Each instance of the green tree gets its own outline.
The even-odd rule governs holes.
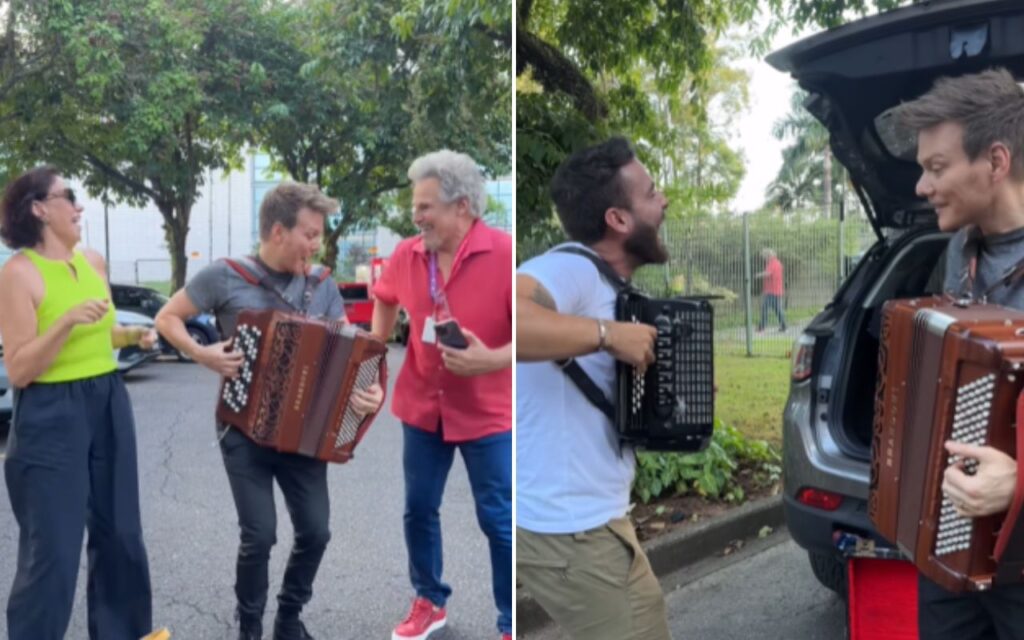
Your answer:
[[[185,0],[107,0],[99,9],[84,3],[73,7],[61,20],[50,20],[48,37],[60,45],[59,55],[43,81],[24,83],[4,101],[13,116],[3,131],[15,163],[52,162],[68,174],[81,178],[92,195],[109,194],[138,206],[152,201],[161,214],[172,267],[172,289],[183,287],[187,267],[185,247],[192,207],[209,169],[226,169],[239,161],[238,152],[246,134],[244,89],[258,81],[248,59],[238,57],[227,45],[237,40],[232,34],[259,28],[253,19],[265,4],[259,0],[212,0],[201,5]]]
[[[385,220],[392,193],[407,186],[406,171],[411,160],[422,153],[446,147],[468,153],[493,175],[508,173],[511,143],[510,8],[498,1],[424,3],[419,1],[346,2],[318,0],[307,3],[302,18],[291,22],[290,43],[265,64],[271,95],[259,113],[255,142],[269,151],[282,169],[298,180],[314,181],[341,203],[340,223],[325,228],[326,248],[324,262],[332,267],[337,259],[337,240],[356,227]]]
[[[834,26],[851,17],[906,4],[907,0],[700,0],[683,4],[636,0],[609,3],[598,0],[517,0],[517,222],[519,258],[550,244],[559,234],[548,195],[548,185],[558,163],[571,152],[614,133],[623,133],[636,140],[641,158],[657,171],[658,161],[678,141],[666,133],[668,121],[658,118],[652,105],[667,96],[687,95],[693,108],[685,135],[694,143],[699,158],[708,147],[705,111],[712,102],[706,95],[714,72],[720,37],[730,26],[747,23],[762,10],[769,24],[763,36],[753,41],[751,48],[763,53],[772,34],[784,23],[798,30],[809,26]],[[704,191],[705,184],[699,180],[696,185],[670,185],[683,199],[693,203],[714,194]],[[701,170],[703,180],[712,173]],[[736,162],[724,166],[734,171]]]

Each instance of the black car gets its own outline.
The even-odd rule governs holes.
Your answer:
[[[110,284],[115,308],[135,312],[153,318],[170,298],[151,288],[133,285]],[[189,319],[184,323],[190,335],[198,344],[203,345],[211,344],[220,340],[220,335],[213,315],[203,313]],[[186,355],[177,351],[167,340],[161,338],[161,349],[163,353],[174,355],[183,361],[190,361]]]
[[[810,324],[794,345],[791,387],[783,418],[784,506],[787,525],[793,539],[808,552],[814,573],[823,584],[842,594],[846,583],[843,545],[873,546],[884,551],[892,546],[876,533],[867,513],[875,386],[878,372],[879,326],[882,305],[888,300],[941,293],[948,234],[938,231],[934,209],[914,192],[922,170],[915,163],[916,137],[896,126],[891,109],[926,92],[937,77],[973,73],[997,66],[1007,67],[1020,82],[1024,75],[1024,3],[1019,0],[949,0],[921,3],[861,20],[803,40],[770,55],[769,64],[792,75],[810,95],[805,107],[828,128],[833,155],[846,167],[876,232],[878,241],[860,259],[829,305]]]

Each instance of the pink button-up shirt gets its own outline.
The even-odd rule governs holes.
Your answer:
[[[434,433],[441,422],[445,442],[457,442],[474,440],[511,430],[512,367],[508,367],[488,374],[466,377],[453,374],[444,367],[440,350],[432,343],[424,344],[422,338],[425,322],[435,311],[430,289],[429,255],[420,236],[402,241],[394,251],[380,279],[373,287],[374,296],[385,303],[402,305],[409,313],[410,329],[407,354],[396,383],[392,400],[392,411],[403,422]],[[512,341],[512,278],[513,246],[511,236],[476,220],[457,250],[447,282],[438,274],[438,286],[442,286],[451,314],[461,326],[470,330],[489,348],[501,348]]]

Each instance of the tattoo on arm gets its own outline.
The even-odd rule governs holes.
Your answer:
[[[556,303],[550,293],[541,285],[538,283],[531,296],[532,301],[543,307],[553,311],[557,311]]]

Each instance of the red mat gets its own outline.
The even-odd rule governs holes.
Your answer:
[[[868,558],[851,558],[848,563],[848,624],[850,632],[849,640],[917,640],[917,571],[911,563],[903,561]]]

